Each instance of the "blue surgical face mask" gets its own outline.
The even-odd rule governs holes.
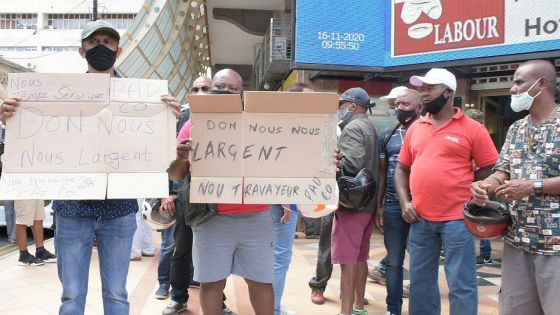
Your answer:
[[[349,107],[347,107],[343,109],[339,109],[337,112],[337,117],[339,122],[345,121],[348,118],[352,115],[352,113],[349,109]]]
[[[396,108],[388,108],[388,111],[387,111],[390,116],[392,117],[396,117]]]
[[[524,110],[529,110],[531,107],[534,100],[542,91],[541,89],[535,96],[530,96],[529,91],[539,82],[541,78],[538,78],[531,86],[528,90],[522,93],[514,95],[511,95],[511,103],[510,105],[513,111],[518,112],[520,112]]]

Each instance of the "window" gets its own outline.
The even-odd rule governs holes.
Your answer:
[[[67,14],[48,14],[48,26],[54,29],[82,29],[91,19],[91,15],[89,14],[65,13]],[[100,14],[99,19],[105,20],[112,24],[116,29],[127,29],[134,19],[136,14]]]
[[[87,23],[91,20],[89,14],[83,14],[70,13],[66,14],[48,14],[48,20],[47,22],[50,27],[54,29],[82,29],[85,25]]]
[[[37,51],[37,47],[31,46],[0,46],[0,51],[8,52],[13,51]]]
[[[117,29],[128,29],[129,25],[131,24],[135,17],[135,14],[118,13],[120,14],[101,14],[99,18],[105,20],[110,23]]]
[[[0,13],[0,29],[37,29],[37,14],[25,13]]]
[[[42,49],[42,51],[78,51],[78,48],[80,47],[74,46],[43,46]]]

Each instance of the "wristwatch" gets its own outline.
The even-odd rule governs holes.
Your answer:
[[[534,190],[534,194],[539,196],[543,194],[543,184],[542,180],[534,180],[532,183],[533,188]]]

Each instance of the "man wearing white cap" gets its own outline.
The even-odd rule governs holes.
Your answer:
[[[403,86],[399,86],[392,89],[389,94],[381,97],[380,96],[380,100],[384,100],[387,101],[388,105],[388,112],[390,116],[395,117],[396,115],[396,106],[395,102],[397,97],[401,95],[403,92],[407,90],[407,87]]]
[[[389,94],[384,96],[380,97],[380,100],[385,100],[388,104],[388,112],[391,117],[396,117],[396,99],[406,91],[409,89],[404,86],[397,86],[391,90]],[[375,267],[368,271],[368,279],[369,279],[382,285],[386,285],[386,275],[387,255]],[[377,211],[376,216],[376,224],[380,230],[383,224],[382,219],[383,219],[381,211]],[[378,198],[380,197],[378,194]]]
[[[455,76],[446,69],[433,68],[424,76],[414,76],[410,78],[410,84],[420,87],[424,108],[427,114],[410,127],[404,139],[395,173],[395,186],[402,211],[402,218],[410,224],[409,241],[411,289],[409,295],[409,314],[440,314],[441,310],[438,282],[439,254],[442,246],[446,255],[445,260],[445,271],[449,289],[450,315],[476,315],[478,302],[474,240],[464,225],[462,210],[465,203],[471,199],[470,184],[473,180],[487,178],[498,158],[498,154],[488,132],[484,126],[466,116],[457,108],[453,108],[453,100],[457,85]],[[474,173],[472,166],[473,159],[480,168]]]

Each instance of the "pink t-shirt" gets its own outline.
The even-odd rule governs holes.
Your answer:
[[[246,214],[258,212],[263,211],[269,209],[269,205],[265,204],[218,204],[218,210],[220,214]],[[182,141],[190,137],[192,127],[192,123],[190,119],[183,125],[180,131],[176,140],[178,145]]]

